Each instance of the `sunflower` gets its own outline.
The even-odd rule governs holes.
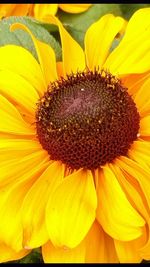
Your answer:
[[[50,14],[54,15],[57,13],[58,9],[59,8],[64,11],[70,13],[80,13],[85,11],[93,4],[82,4],[76,3],[78,4],[0,4],[0,19],[5,17],[12,16],[23,16],[28,15],[40,20],[45,20],[44,17]]]
[[[150,113],[149,87],[150,83],[150,26],[149,22],[150,8],[137,10],[128,23],[123,18],[108,14],[104,16],[90,26],[85,35],[85,50],[71,37],[57,18],[49,15],[49,22],[57,26],[60,34],[62,47],[62,62],[56,62],[55,54],[52,48],[36,39],[29,29],[24,25],[18,23],[11,25],[11,30],[20,29],[25,30],[31,36],[38,55],[38,61],[23,47],[12,45],[7,45],[0,48],[0,107],[0,147],[1,151],[0,171],[1,175],[0,182],[1,191],[0,196],[0,261],[3,262],[21,258],[30,252],[34,248],[42,247],[43,258],[45,263],[58,262],[96,263],[133,262],[140,262],[144,259],[150,259]],[[115,49],[111,49],[113,43],[118,37],[118,45]]]

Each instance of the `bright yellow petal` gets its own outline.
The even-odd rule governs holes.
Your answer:
[[[21,210],[22,214],[22,221],[24,232],[24,240],[23,242],[24,246],[32,248],[37,247],[39,247],[45,243],[49,239],[45,223],[45,208],[49,197],[56,188],[62,181],[64,174],[64,165],[58,162],[55,162],[51,164],[50,165],[34,184],[29,191],[26,196],[24,200],[23,205]]]
[[[25,174],[25,170],[26,172],[30,172],[31,169],[38,165],[40,161],[42,165],[43,164],[49,163],[49,157],[44,149],[40,151],[32,152],[30,155],[30,151],[25,157],[12,159],[0,163],[1,170],[0,183],[0,187],[2,187],[8,184],[12,185],[11,184],[11,182],[14,182],[20,180],[20,177]],[[3,153],[4,155],[5,158],[5,153]]]
[[[44,21],[44,17],[50,14],[53,15],[55,15],[57,12],[58,8],[58,4],[34,4],[33,12],[33,16],[37,19],[42,20]]]
[[[65,29],[61,23],[56,17],[52,16],[49,15],[47,18],[48,22],[54,24],[58,26],[60,34],[62,46],[62,52],[63,62],[64,72],[67,74],[69,74],[73,72],[82,71],[85,69],[85,56],[83,50],[79,44],[73,39]],[[68,50],[69,48],[69,52]]]
[[[140,128],[139,132],[141,136],[150,136],[150,115],[149,115],[145,117],[140,120]]]
[[[129,157],[138,163],[139,163],[140,166],[147,169],[147,171],[150,171],[150,155],[140,152],[136,150],[132,150],[132,149],[128,151],[128,153]]]
[[[104,16],[99,20],[91,25],[87,31],[85,35],[85,49],[87,64],[90,69],[94,70],[94,68],[99,66],[101,69],[108,55],[111,46],[113,41],[118,33],[122,31],[125,27],[126,23],[124,19],[120,17],[116,17],[112,14],[108,14]]]
[[[25,170],[30,166],[24,164],[24,173],[23,173],[19,175],[19,179],[12,183],[7,185],[1,189],[0,200],[0,211],[1,209],[0,218],[1,222],[0,233],[0,239],[15,250],[18,251],[22,249],[23,242],[23,230],[21,220],[21,214],[20,210],[25,196],[30,188],[33,184],[38,178],[41,173],[47,167],[47,163],[45,164],[40,162],[40,157],[36,158],[36,166],[28,171]],[[14,164],[14,168],[16,167]],[[18,167],[18,171],[19,173],[19,169]],[[12,174],[13,176],[13,172],[12,170]],[[13,170],[13,165],[12,168]]]
[[[147,205],[143,199],[143,195],[141,191],[141,189],[139,185],[131,176],[126,173],[123,173],[121,169],[115,164],[109,164],[109,166],[114,173],[117,178],[118,181],[123,189],[125,193],[127,198],[131,204],[143,217],[146,221],[148,220],[149,216],[147,208]]]
[[[142,193],[141,192],[139,193],[144,195],[142,196],[146,199],[142,200],[147,202],[145,203],[149,206],[147,207],[150,208],[150,178],[149,180],[150,175],[150,171],[148,171],[140,165],[134,161],[130,159],[127,157],[122,156],[118,159],[116,159],[115,164],[132,177],[139,183],[140,187],[141,187]]]
[[[14,73],[10,71],[0,71],[0,93],[2,94],[16,105],[16,104],[19,105],[22,110],[26,109],[25,110],[30,113],[34,116],[35,112],[36,104],[38,102],[39,96],[37,92],[29,82],[19,75]]]
[[[141,227],[145,224],[144,220],[132,206],[128,200],[115,175],[109,167],[106,165],[100,173],[98,187],[97,189],[98,199],[97,218],[100,223],[105,231],[112,237],[118,240],[126,241],[134,239],[140,236],[142,232]]]
[[[45,90],[45,85],[44,80],[39,64],[29,51],[20,46],[10,45],[5,45],[7,46],[0,47],[0,59],[1,57],[0,64],[0,70],[9,70],[25,78],[39,93],[43,93],[44,88]]]
[[[150,68],[150,37],[149,39],[150,31],[149,17],[150,15],[150,8],[144,8],[146,9],[141,9],[134,13],[127,26],[125,35],[124,36],[122,40],[118,46],[110,55],[106,61],[105,65],[104,63],[104,68],[108,69],[112,74],[118,74],[118,75],[134,73],[142,73],[148,71]]]
[[[0,263],[9,262],[7,261],[12,261],[20,259],[24,257],[32,251],[30,250],[26,250],[24,249],[18,252],[16,252],[8,246],[3,243],[0,243]]]
[[[140,254],[140,249],[145,243],[147,238],[145,229],[144,227],[142,236],[135,240],[127,242],[123,242],[118,240],[114,240],[115,246],[120,263],[140,263],[142,260],[143,259]]]
[[[21,29],[27,32],[31,37],[35,46],[38,57],[43,74],[45,79],[46,85],[47,87],[49,83],[55,81],[58,77],[57,78],[56,65],[56,57],[54,52],[52,48],[48,45],[36,39],[30,30],[23,24],[19,23],[14,23],[16,24],[11,25],[11,31],[15,30],[16,29]]]
[[[80,13],[85,11],[93,4],[59,4],[59,8],[60,8],[64,11],[70,13]]]
[[[13,105],[4,97],[0,95],[0,118],[1,116],[0,125],[0,132],[5,132],[14,134],[25,135],[35,135],[35,131],[32,125],[27,124],[22,118],[20,114],[14,105]]]
[[[59,248],[54,247],[50,241],[43,246],[42,247],[42,252],[43,258],[45,263],[85,263],[85,241],[83,241],[76,247],[72,249],[66,248],[65,247]]]
[[[96,221],[95,221],[90,230],[86,238],[86,258],[85,262],[88,263],[113,263],[118,262],[117,256],[115,250],[113,239],[108,236],[103,230],[99,223]]]
[[[141,116],[144,116],[144,114],[150,114],[150,90],[147,89],[150,88],[150,78],[146,80],[137,93],[134,99],[134,103],[135,102],[138,109],[138,112],[139,110]]]
[[[95,218],[95,212],[97,204],[96,192],[95,189],[92,175],[90,171],[80,170],[70,175],[65,178],[61,185],[57,187],[57,188],[50,198],[47,205],[46,214],[46,221],[50,239],[54,245],[61,247],[61,246],[65,246],[71,248],[76,247],[83,239],[87,233],[91,226]]]
[[[37,140],[23,139],[10,138],[12,137],[10,135],[9,137],[0,139],[0,152],[1,150],[0,157],[0,166],[5,166],[3,165],[9,163],[7,162],[12,162],[13,159],[18,160],[18,161],[24,157],[42,149],[41,146]],[[6,166],[8,165],[4,165]]]
[[[150,218],[147,224],[147,228],[146,231],[147,229],[147,234],[148,236],[146,244],[144,244],[144,246],[139,249],[140,254],[142,258],[142,259],[149,260],[150,258]]]

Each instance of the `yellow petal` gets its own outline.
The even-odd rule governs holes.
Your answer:
[[[7,71],[0,71],[0,93],[1,93],[7,98],[15,104],[19,105],[23,110],[25,109],[26,111],[30,113],[34,116],[36,105],[37,102],[39,98],[39,96],[37,92],[29,82],[27,81],[22,77],[17,74],[14,73],[6,70]]]
[[[9,70],[25,78],[40,94],[44,92],[45,87],[44,78],[39,65],[35,58],[32,55],[29,51],[20,46],[10,45],[5,45],[7,46],[0,47],[0,59],[1,57],[0,64],[0,70]]]
[[[92,175],[90,171],[80,170],[70,175],[65,178],[61,185],[57,187],[57,188],[50,198],[47,205],[46,214],[46,221],[50,239],[54,245],[59,247],[64,246],[71,248],[76,247],[83,239],[87,233],[91,226],[95,218],[95,212],[97,204],[96,193],[95,189]]]
[[[106,61],[105,65],[104,63],[104,68],[109,69],[110,72],[114,74],[118,74],[120,75],[124,74],[137,73],[142,73],[148,71],[150,68],[150,37],[149,39],[150,31],[149,19],[150,13],[150,8],[146,8],[137,11],[134,14],[127,25],[126,32],[122,40],[118,46],[110,55]]]
[[[99,20],[91,25],[87,31],[85,35],[85,49],[87,64],[90,69],[94,70],[94,68],[99,66],[101,69],[109,53],[109,51],[113,41],[118,33],[122,31],[125,27],[126,23],[124,19],[120,17],[116,17],[112,14],[108,14],[104,16]]]
[[[118,160],[117,158],[115,163],[117,164],[118,168],[119,167],[128,174],[136,180],[139,184],[141,188],[142,192],[142,197],[144,202],[144,204],[146,200],[147,201],[146,203],[148,206],[149,209],[150,207],[150,181],[149,177],[150,175],[150,171],[148,171],[140,165],[134,161],[126,157],[121,156]]]
[[[60,78],[65,76],[63,65],[63,62],[57,62],[57,70],[59,80]]]
[[[149,115],[145,117],[140,120],[140,128],[139,132],[141,136],[150,136],[150,115]]]
[[[128,92],[131,96],[132,94],[132,96],[134,100],[134,95],[136,95],[136,94],[140,89],[143,84],[144,84],[145,80],[149,78],[150,77],[150,73],[149,71],[141,74],[132,74],[126,75],[123,77],[121,77],[121,80],[125,87],[126,86],[128,88]]]
[[[22,158],[37,151],[41,150],[41,146],[37,140],[23,139],[15,139],[8,137],[4,139],[0,139],[0,152],[1,150],[0,157],[0,166],[3,166],[14,159],[19,161]]]
[[[45,79],[46,85],[47,87],[49,83],[54,81],[57,79],[56,64],[56,59],[55,54],[52,48],[48,45],[36,39],[30,30],[24,24],[18,23],[16,23],[10,26],[11,31],[12,31],[16,29],[21,29],[27,32],[31,37],[35,46],[38,57],[43,74]]]
[[[83,50],[80,46],[69,34],[65,29],[59,20],[55,17],[51,15],[50,14],[47,18],[48,22],[54,24],[58,26],[60,34],[62,46],[62,54],[63,60],[64,72],[67,74],[69,74],[73,72],[75,73],[78,71],[83,71],[85,68],[85,56]],[[69,47],[69,51],[68,53],[68,49]]]
[[[128,153],[129,157],[135,161],[135,162],[139,163],[140,166],[147,169],[147,171],[150,171],[150,155],[144,153],[138,152],[140,151],[132,150],[132,149],[128,151]]]
[[[115,250],[113,239],[108,236],[103,230],[99,223],[96,221],[95,221],[90,230],[86,238],[86,258],[85,262],[88,263],[113,263],[118,262],[118,259]]]
[[[22,214],[22,221],[24,232],[24,240],[23,242],[24,246],[32,248],[37,247],[39,247],[45,243],[49,239],[45,223],[45,208],[49,197],[59,184],[62,181],[64,173],[64,168],[62,164],[58,162],[54,162],[45,170],[39,178],[34,184],[29,191],[26,196],[24,200],[23,205],[21,210]]]
[[[0,187],[4,186],[11,183],[12,182],[20,180],[20,178],[25,172],[30,172],[31,169],[38,165],[40,161],[42,165],[43,164],[49,163],[49,157],[44,149],[39,151],[30,153],[30,150],[29,153],[24,157],[22,157],[8,160],[0,163],[1,174],[0,179]],[[5,158],[5,153],[3,153],[4,155]]]
[[[11,13],[12,16],[27,16],[30,8],[30,4],[15,4],[15,7]]]
[[[0,200],[0,211],[1,209],[0,218],[1,222],[0,233],[0,239],[15,250],[18,251],[22,249],[23,234],[23,230],[21,220],[21,214],[20,210],[25,196],[30,188],[44,169],[45,169],[46,165],[40,162],[40,158],[36,159],[36,166],[28,171],[26,171],[26,166],[28,169],[28,165],[24,165],[24,173],[19,175],[19,179],[12,183],[7,185],[1,189]],[[18,167],[18,171],[19,173],[19,169]],[[12,168],[13,170],[13,165]]]
[[[118,240],[114,240],[115,246],[120,263],[140,263],[142,260],[143,259],[140,254],[140,249],[145,243],[147,237],[145,228],[144,227],[142,236],[137,239],[136,239],[132,241],[123,242]]]
[[[44,20],[44,18],[45,16],[50,14],[55,15],[57,13],[58,5],[59,4],[34,4],[33,12],[33,16],[37,19],[45,21]]]
[[[145,224],[144,220],[132,206],[128,200],[115,175],[109,167],[106,165],[100,173],[98,186],[97,191],[98,195],[98,199],[97,218],[100,223],[105,231],[112,237],[118,240],[126,241],[134,239],[140,236],[142,232],[141,227]]]
[[[1,95],[0,96],[0,118],[1,116],[0,125],[0,132],[4,132],[16,134],[25,135],[35,135],[35,131],[32,125],[26,123],[22,118],[20,114],[14,105],[13,105],[5,98]]]
[[[144,116],[144,114],[149,113],[150,115],[150,93],[148,89],[149,87],[150,89],[150,78],[146,80],[143,84],[139,90],[136,94],[135,99],[134,97],[134,102],[135,102],[138,109],[138,112],[139,110],[141,116]]]
[[[150,218],[147,223],[147,227],[146,231],[147,229],[147,236],[148,234],[147,242],[144,244],[145,245],[140,248],[139,249],[140,254],[142,258],[142,259],[149,260],[150,258]]]
[[[50,241],[43,245],[42,248],[42,252],[43,258],[45,263],[84,263],[85,261],[85,241],[83,241],[76,247],[72,249],[66,248],[67,247],[58,248],[54,247],[52,243]]]
[[[60,8],[64,11],[70,13],[78,13],[86,11],[92,4],[59,4],[59,8]]]
[[[24,249],[18,252],[15,251],[5,244],[4,243],[0,243],[0,263],[2,263],[10,261],[18,260],[24,257],[32,251],[30,250],[26,250]]]
[[[131,204],[143,217],[146,221],[148,220],[149,216],[147,208],[147,205],[143,199],[143,195],[140,188],[139,184],[129,175],[127,173],[123,173],[121,169],[115,164],[109,164],[109,166],[114,173],[117,178],[117,179],[126,195],[127,198]]]
[[[0,19],[5,18],[3,17],[10,16],[12,14],[14,9],[16,8],[16,4],[0,4]]]

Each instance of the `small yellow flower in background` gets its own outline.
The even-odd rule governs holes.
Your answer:
[[[85,11],[93,4],[0,4],[0,18],[2,18],[10,16],[24,16],[28,15],[40,20],[43,20],[45,16],[50,15],[55,15],[57,12],[58,8],[59,8],[64,11],[70,13],[80,13]]]
[[[13,45],[7,45],[0,48],[0,142],[1,153],[0,158],[0,222],[0,261],[4,262],[20,258],[29,253],[33,248],[42,247],[43,262],[80,263],[139,262],[143,259],[150,259],[150,135],[150,38],[150,27],[149,22],[150,8],[145,8],[137,11],[127,24],[123,18],[107,14],[90,26],[85,35],[85,50],[72,38],[64,28],[59,20],[53,16],[49,16],[49,22],[58,26],[60,34],[62,47],[62,62],[57,62],[52,48],[36,39],[27,27],[19,23],[12,25],[11,30],[20,29],[27,31],[32,38],[38,55],[38,61],[24,48]],[[113,40],[121,34],[125,35],[118,45],[111,53],[110,50]]]

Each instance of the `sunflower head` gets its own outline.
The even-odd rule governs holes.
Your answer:
[[[36,115],[37,134],[40,142],[42,144],[43,148],[47,150],[52,160],[60,160],[71,168],[76,169],[82,168],[95,169],[107,163],[111,162],[117,157],[121,155],[126,155],[130,146],[134,140],[136,140],[139,127],[139,115],[134,102],[127,92],[127,90],[116,77],[105,71],[88,71],[79,73],[68,75],[67,79],[61,79],[54,83],[49,85],[48,90],[40,100],[38,104]]]

